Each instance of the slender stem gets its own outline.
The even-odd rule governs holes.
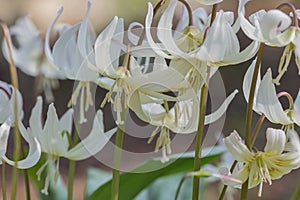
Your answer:
[[[193,173],[188,173],[184,175],[181,179],[176,191],[175,198],[175,200],[177,200],[179,196],[180,190],[185,180],[190,177],[193,176]]]
[[[75,169],[76,165],[76,161],[74,160],[69,160],[69,166],[68,183],[68,200],[72,200],[73,199],[73,195],[74,179]],[[76,130],[80,130],[80,124],[79,122],[76,129],[75,127],[75,132],[73,142],[69,141],[70,148],[73,148],[79,141],[79,132],[81,132]]]
[[[245,142],[245,143],[250,150],[250,141],[249,139],[251,131],[252,117],[252,112],[254,101],[254,96],[256,85],[257,80],[258,76],[259,68],[262,58],[265,44],[263,43],[261,43],[258,51],[258,55],[256,61],[255,68],[253,74],[250,91],[248,103],[247,107],[246,120]],[[242,186],[241,194],[240,199],[242,200],[246,200],[247,196],[248,188],[248,179]]]
[[[29,182],[29,178],[27,169],[25,169],[23,170],[24,174],[25,189],[26,193],[26,199],[29,200],[31,199],[30,186]],[[23,156],[25,156],[25,152],[24,147],[22,144],[21,152]]]
[[[201,154],[203,135],[204,129],[204,125],[206,110],[207,101],[210,72],[210,68],[208,68],[208,70],[206,84],[204,84],[201,90],[201,96],[199,108],[199,117],[197,133],[196,138],[196,145],[194,163],[194,171],[198,171],[200,170],[201,162]],[[193,179],[193,190],[192,199],[194,200],[198,200],[199,196],[199,188],[200,178],[196,176]],[[212,8],[212,9],[211,26],[216,16],[216,15],[218,4],[214,4]]]
[[[185,0],[179,0],[183,5],[184,3],[184,5],[187,9],[189,17],[189,26],[193,26],[193,12],[191,7],[187,1]]]
[[[2,161],[2,192],[3,200],[6,200],[6,165],[4,161]]]
[[[219,200],[223,200],[225,196],[226,192],[226,191],[228,187],[227,185],[224,185],[221,192],[220,197],[219,195]],[[232,173],[238,162],[236,161],[235,160],[230,169],[231,174]]]
[[[16,66],[15,67],[12,51],[12,43],[8,27],[7,26],[4,22],[0,20],[0,24],[4,34],[9,53],[9,64],[11,80],[14,90],[14,142],[14,149],[13,158],[16,163],[13,168],[12,186],[11,191],[12,189],[11,195],[11,199],[14,200],[16,197],[18,174],[17,162],[19,159],[20,148],[21,144],[21,140],[18,128],[18,103],[17,98],[18,82]]]
[[[245,138],[245,142],[248,148],[250,149],[249,146],[249,136],[251,132],[252,116],[252,112],[254,101],[254,97],[256,85],[257,80],[259,71],[259,67],[262,59],[264,48],[264,43],[261,43],[258,51],[258,55],[256,61],[255,68],[253,74],[251,85],[248,102],[247,108],[246,119],[246,123]]]
[[[293,13],[293,18],[295,27],[299,28],[299,25],[297,16],[297,12],[295,6],[293,4],[285,2],[286,3],[283,3],[276,8],[276,9],[280,9],[285,6],[289,7],[290,8],[292,13]]]
[[[196,145],[194,163],[194,171],[198,171],[200,170],[201,162],[201,156],[202,144],[204,128],[204,124],[206,111],[207,100],[208,94],[208,88],[210,72],[210,68],[208,68],[207,80],[206,84],[204,84],[201,90],[201,94],[199,108],[199,117],[197,133],[196,138]],[[199,194],[199,186],[200,178],[196,176],[193,179],[193,192],[192,199],[194,200],[198,200]]]
[[[68,182],[68,200],[72,200],[73,198],[73,190],[74,180],[75,168],[76,164],[74,160],[69,160],[69,167]]]
[[[111,199],[112,200],[118,200],[119,198],[119,190],[120,172],[120,168],[122,149],[124,133],[122,127],[118,127],[117,132],[115,148],[114,155],[114,165],[112,182]]]
[[[215,19],[218,7],[218,4],[214,4],[212,8],[211,19],[210,26],[212,26],[212,24]]]
[[[293,194],[291,198],[291,200],[299,200],[300,198],[300,180],[299,178],[296,189]]]
[[[260,129],[262,125],[265,118],[265,116],[266,115],[262,114],[259,119],[254,130],[252,135],[253,135],[249,146],[250,148],[251,150],[255,142]]]

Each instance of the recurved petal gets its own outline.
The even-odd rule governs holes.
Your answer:
[[[112,43],[113,36],[115,31],[116,31],[119,20],[118,17],[115,16],[108,26],[103,30],[97,38],[96,40],[94,50],[95,48],[95,56],[96,66],[97,68],[92,70],[95,70],[101,74],[105,74],[110,76],[114,76],[115,75],[115,71],[113,67],[113,61],[111,57],[110,51]]]
[[[265,145],[264,151],[269,153],[276,154],[281,154],[283,151],[285,147],[286,141],[286,136],[284,131],[280,129],[278,129],[268,128],[266,132],[266,136],[267,140],[266,147]]]
[[[249,164],[245,164],[240,170],[234,171],[232,175],[230,177],[234,178],[235,179],[239,180],[243,183],[248,179],[249,175]],[[232,181],[224,181],[224,184],[227,185],[235,187],[239,187],[241,185],[237,183]]]
[[[153,7],[151,3],[149,1],[148,6],[148,11],[145,22],[145,29],[147,40],[150,46],[156,54],[165,58],[172,59],[176,57],[169,55],[162,51],[162,50],[161,46],[155,43],[152,37],[151,32],[151,26],[153,18]]]
[[[103,115],[101,110],[99,110],[94,118],[93,127],[89,135],[73,148],[66,153],[65,157],[72,160],[82,160],[92,156],[93,155],[99,152],[105,145],[117,130],[116,128],[111,129],[111,130],[104,133],[103,120]]]
[[[225,145],[228,150],[234,157],[237,161],[246,163],[250,162],[253,158],[254,157],[247,147],[242,141],[241,137],[239,135],[236,131],[233,131],[229,136],[223,139]]]
[[[173,55],[175,55],[179,57],[184,57],[186,56],[185,53],[180,50],[176,44],[173,38],[172,29],[173,18],[175,10],[177,4],[177,0],[172,0],[162,16],[161,16],[160,20],[158,24],[157,30],[157,34],[159,39],[168,51]]]
[[[243,83],[243,90],[244,96],[247,102],[249,97],[251,85],[253,75],[256,62],[256,58],[249,67],[247,71],[244,76]],[[254,94],[254,101],[253,110],[258,113],[260,113],[259,112],[256,106],[256,100],[258,91],[261,81],[261,76],[260,71],[261,65],[260,63],[259,70],[259,71],[257,79],[256,86]]]
[[[234,90],[225,100],[221,106],[214,112],[210,114],[205,116],[205,124],[210,124],[214,122],[220,118],[226,111],[229,105],[234,98],[235,96],[238,92],[238,90]]]
[[[21,160],[17,162],[17,167],[20,169],[25,169],[29,168],[33,166],[39,161],[41,154],[41,149],[40,144],[37,139],[32,136],[30,129],[26,130],[24,126],[20,120],[19,125],[20,132],[24,139],[25,139],[29,146],[29,151],[25,159]],[[7,163],[11,165],[15,165],[16,163],[6,157],[4,157],[4,159]]]
[[[269,69],[263,78],[263,79],[258,90],[257,98],[256,102],[257,106],[257,110],[265,115],[267,119],[273,123],[285,125],[291,124],[292,123],[290,119],[288,118],[281,105],[276,94],[276,90],[274,85],[272,82],[272,74],[271,69]]]

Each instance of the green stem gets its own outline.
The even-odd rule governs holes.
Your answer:
[[[247,110],[246,117],[246,124],[245,139],[245,143],[250,150],[250,141],[249,139],[251,131],[252,117],[252,113],[254,101],[254,97],[257,79],[258,78],[259,68],[262,58],[265,44],[263,43],[261,43],[258,51],[258,55],[256,60],[255,67],[253,74],[251,85],[250,92],[248,100]],[[240,199],[242,200],[246,200],[247,196],[248,188],[248,179],[242,186],[241,194]]]
[[[73,193],[74,181],[74,177],[76,165],[76,161],[74,160],[69,160],[69,166],[68,183],[68,200],[72,200],[73,198]],[[77,143],[78,145],[79,139],[79,131],[76,130],[80,130],[80,122],[75,130],[75,132],[73,142],[72,142],[70,138],[69,143],[70,148],[73,148]]]
[[[300,180],[299,178],[296,189],[294,192],[292,198],[291,196],[291,200],[299,200],[300,198]]]
[[[207,101],[208,93],[209,72],[210,71],[208,67],[207,83],[203,85],[202,89],[201,90],[201,97],[199,107],[199,117],[197,133],[196,138],[196,145],[194,161],[194,171],[198,171],[200,170],[201,160],[201,154],[203,135],[204,129],[204,125],[206,110]],[[199,194],[199,186],[200,178],[196,176],[193,179],[193,192],[192,199],[194,200],[198,200]]]
[[[179,196],[180,190],[183,184],[186,179],[193,176],[193,173],[188,173],[184,175],[180,181],[180,182],[177,188],[175,196],[175,200],[177,200]]]
[[[4,161],[2,161],[2,192],[3,200],[6,200],[6,165]]]
[[[225,196],[226,192],[226,191],[228,187],[227,185],[224,185],[222,189],[221,193],[219,197],[219,200],[223,200]],[[232,173],[238,162],[235,160],[230,169],[231,174]]]
[[[72,200],[73,198],[73,190],[74,180],[75,168],[76,164],[74,160],[69,160],[69,167],[68,182],[68,200]]]
[[[114,165],[112,181],[111,200],[118,200],[119,198],[119,190],[120,172],[120,165],[121,161],[122,149],[124,134],[122,127],[118,127],[117,132],[115,148],[114,153]]]
[[[200,170],[201,160],[201,156],[202,142],[203,138],[204,126],[206,110],[207,101],[210,72],[210,68],[208,68],[206,84],[204,84],[201,90],[201,96],[199,108],[199,117],[197,133],[196,138],[196,145],[194,163],[194,171],[198,171]],[[199,188],[200,178],[196,176],[193,179],[193,190],[192,199],[194,200],[198,200],[199,196]],[[212,14],[211,21],[210,25],[212,25],[216,15],[218,4],[214,4],[212,8]]]
[[[265,118],[265,116],[266,115],[262,114],[259,119],[254,130],[252,135],[253,135],[249,146],[250,148],[251,150],[252,148],[253,147],[255,142],[260,129],[262,125]]]
[[[12,43],[8,27],[7,26],[3,21],[0,21],[0,24],[4,34],[9,53],[9,64],[11,80],[14,90],[15,90],[14,95],[14,148],[13,159],[16,163],[13,168],[12,187],[11,189],[12,191],[11,199],[14,200],[16,197],[17,184],[18,178],[18,173],[17,162],[19,159],[20,155],[21,140],[18,128],[18,103],[17,98],[18,82],[16,66],[15,67],[12,51]]]

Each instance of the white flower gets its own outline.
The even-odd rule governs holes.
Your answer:
[[[50,159],[45,163],[37,173],[38,177],[39,177],[44,168],[47,166],[48,162],[57,162],[57,171],[54,173],[58,174],[59,157],[63,157],[72,160],[82,160],[90,157],[100,151],[109,140],[115,132],[117,129],[113,129],[105,133],[104,132],[103,122],[103,118],[101,110],[98,111],[94,119],[93,126],[90,132],[90,134],[79,143],[74,146],[71,142],[72,126],[73,119],[72,116],[73,111],[70,108],[59,120],[54,106],[55,105],[50,104],[48,109],[47,118],[43,127],[42,122],[42,99],[39,97],[35,106],[32,111],[32,113],[29,121],[30,125],[29,131],[35,136],[41,145],[41,149],[44,153],[48,154]],[[47,189],[51,173],[50,171],[47,175],[45,186],[43,192],[47,194]]]
[[[8,140],[11,126],[7,123],[6,122],[1,125],[0,128],[0,164],[4,163],[3,162],[7,163],[11,165],[17,165],[17,168],[21,169],[25,169],[29,168],[33,166],[37,163],[40,158],[41,152],[41,148],[36,138],[34,138],[30,132],[27,132],[24,126],[21,121],[19,121],[18,126],[21,134],[24,139],[29,145],[29,150],[26,158],[17,162],[13,161],[6,157],[7,145]]]
[[[235,131],[229,136],[224,139],[224,142],[229,152],[234,156],[237,161],[244,163],[243,167],[239,170],[233,173],[232,177],[241,181],[244,182],[249,178],[249,188],[252,188],[260,184],[258,196],[262,196],[262,191],[263,183],[266,182],[271,185],[273,180],[279,179],[284,175],[289,173],[290,171],[299,167],[300,162],[299,151],[294,151],[284,152],[285,147],[286,143],[286,136],[284,131],[277,129],[268,128],[266,132],[267,143],[264,149],[264,152],[260,151],[254,153],[250,152],[246,145],[242,141],[238,133]]]
[[[139,93],[139,97],[137,96],[132,97],[132,99],[129,104],[130,107],[140,119],[153,125],[157,127],[152,133],[148,142],[149,144],[159,132],[159,136],[156,143],[155,151],[157,152],[159,148],[162,148],[163,157],[162,161],[164,162],[168,161],[167,154],[171,154],[171,142],[169,132],[172,131],[175,133],[184,134],[188,134],[197,131],[198,126],[199,108],[199,102],[197,98],[190,99],[176,102],[174,106],[169,110],[160,104],[162,102],[158,99],[153,99],[151,103],[150,99],[146,104],[142,100],[148,98]],[[217,120],[225,113],[227,108],[231,102],[238,91],[236,89],[224,102],[216,111],[206,116],[205,117],[205,124],[211,124]]]
[[[44,54],[44,49],[43,42],[41,34],[29,16],[25,16],[18,19],[15,24],[10,29],[10,34],[15,40],[17,44],[12,46],[12,52],[15,64],[19,69],[25,73],[30,76],[41,78],[41,86],[46,96],[48,102],[53,101],[52,89],[58,87],[58,83],[57,79],[64,79],[63,75],[56,66],[50,63]],[[4,56],[9,61],[9,55],[7,46],[6,42],[3,42],[2,48]]]
[[[77,100],[80,96],[80,114],[80,123],[87,122],[84,114],[93,104],[92,95],[90,90],[90,86],[91,82],[96,82],[99,75],[95,73],[88,67],[90,64],[89,57],[86,57],[87,53],[92,54],[93,50],[92,45],[95,39],[95,34],[93,30],[88,26],[88,18],[91,7],[91,3],[92,2],[88,1],[88,6],[87,11],[82,22],[74,25],[70,27],[65,26],[65,30],[64,31],[59,38],[55,43],[52,52],[49,46],[51,29],[52,30],[55,24],[62,13],[63,7],[59,10],[56,17],[50,26],[48,30],[46,35],[45,46],[45,52],[48,59],[61,70],[66,78],[77,81],[79,82],[69,102],[68,106],[74,106],[77,104]]]
[[[1,112],[0,119],[0,124],[4,123],[5,122],[9,124],[9,125],[13,125],[15,117],[14,116],[14,109],[15,91],[16,93],[17,98],[17,102],[18,112],[17,110],[19,120],[22,120],[24,115],[23,108],[23,101],[21,93],[17,90],[16,92],[12,85],[10,85],[4,82],[0,81],[0,114]]]
[[[238,16],[240,23],[241,28],[246,35],[253,40],[265,43],[270,46],[275,46],[280,47],[288,45],[293,40],[295,36],[296,28],[291,26],[291,21],[290,17],[281,11],[275,9],[267,11],[261,10],[253,14],[249,17],[250,23],[245,17],[245,4],[251,0],[239,0],[239,11]]]
[[[279,100],[278,99],[276,91],[275,86],[272,81],[272,72],[269,68],[261,81],[260,73],[258,76],[255,92],[253,110],[259,114],[264,114],[268,120],[273,123],[285,125],[289,125],[293,123],[293,122],[287,114],[283,109]],[[243,90],[246,101],[248,101],[250,91],[250,87],[252,79],[254,67],[256,62],[255,59],[248,69],[244,77],[243,86]]]
[[[161,43],[155,43],[151,35],[151,27],[153,15],[153,9],[151,3],[148,4],[148,11],[145,24],[147,40],[155,52],[160,56],[170,59],[176,59],[181,58],[189,60],[198,59],[202,61],[207,61],[209,66],[220,66],[239,63],[247,60],[254,56],[258,49],[258,42],[254,41],[244,50],[240,53],[240,48],[236,33],[235,33],[238,29],[236,23],[232,28],[233,20],[233,13],[221,11],[217,13],[217,17],[213,24],[209,29],[209,30],[203,42],[203,37],[210,20],[206,20],[203,26],[196,25],[202,29],[198,29],[195,27],[188,27],[185,29],[182,28],[182,24],[179,24],[180,28],[176,29],[184,32],[180,33],[174,33],[178,41],[174,39],[172,28],[172,22],[176,6],[178,1],[176,0],[172,0],[160,19],[157,28],[157,36]],[[186,35],[190,37],[183,37],[192,44],[187,48],[181,49],[177,43],[184,43],[181,38]],[[200,16],[202,15],[200,11],[197,11]],[[182,35],[182,37],[178,37],[178,35]]]

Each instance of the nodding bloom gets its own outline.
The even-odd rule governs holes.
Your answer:
[[[264,114],[269,121],[276,124],[280,124],[288,127],[294,124],[300,125],[300,115],[299,102],[300,100],[299,93],[294,104],[293,109],[284,110],[279,100],[277,95],[275,86],[273,82],[271,69],[268,69],[262,80],[259,72],[256,87],[254,95],[254,102],[253,109],[256,113],[260,114]],[[243,90],[246,101],[248,101],[250,90],[250,86],[256,61],[255,59],[245,74],[243,82]]]
[[[299,151],[291,150],[293,151],[285,151],[287,141],[285,132],[279,129],[267,128],[266,135],[267,141],[265,146],[264,151],[251,152],[243,142],[239,135],[236,131],[232,132],[229,136],[224,139],[224,142],[228,150],[234,157],[237,161],[244,164],[240,169],[233,172],[232,177],[241,181],[244,182],[249,178],[249,188],[253,188],[260,184],[258,195],[260,198],[262,194],[263,183],[267,183],[272,184],[272,180],[280,179],[284,175],[290,173],[294,169],[299,168],[300,164],[300,158]]]
[[[29,16],[25,16],[18,19],[14,25],[10,27],[10,34],[15,40],[17,44],[12,46],[12,52],[15,64],[20,70],[28,75],[33,77],[37,77],[40,81],[37,89],[42,89],[48,102],[53,101],[54,97],[53,98],[52,89],[58,88],[59,84],[58,79],[64,79],[64,77],[60,70],[47,59],[44,52],[44,42],[41,34]],[[4,57],[9,61],[9,57],[8,48],[6,42],[3,42],[2,47]]]
[[[86,138],[82,139],[78,144],[73,144],[72,139],[72,127],[73,117],[72,119],[73,110],[69,109],[59,120],[56,111],[56,110],[53,104],[49,105],[47,116],[44,126],[42,124],[42,101],[41,97],[39,97],[35,106],[32,111],[30,118],[30,127],[28,130],[38,141],[41,145],[41,151],[47,154],[48,158],[47,162],[38,170],[37,175],[39,179],[42,172],[48,164],[48,162],[52,164],[56,162],[56,166],[55,177],[58,177],[59,162],[59,158],[62,157],[66,158],[70,160],[82,160],[90,157],[100,151],[113,135],[117,129],[113,129],[105,133],[103,125],[103,118],[101,110],[98,110],[94,119],[93,126],[89,134]],[[46,194],[48,193],[48,186],[52,172],[48,171],[44,188],[42,192]]]
[[[14,104],[15,96],[16,94],[17,100],[17,104],[18,110],[17,112],[19,121],[20,120],[22,120],[24,115],[23,108],[23,101],[21,93],[17,90],[17,92],[12,85],[5,83],[7,82],[0,81],[0,114],[1,112],[0,119],[0,124],[4,123],[5,122],[11,126],[13,126],[15,117],[14,114],[15,113],[14,108]]]
[[[146,99],[140,94],[135,94],[135,96],[131,97],[130,106],[132,109],[140,119],[153,125],[157,127],[152,133],[148,142],[149,143],[153,140],[155,135],[159,134],[156,144],[155,151],[157,152],[159,148],[162,148],[162,157],[161,161],[166,162],[169,160],[166,154],[171,154],[171,141],[169,132],[171,131],[175,133],[184,134],[194,133],[198,129],[199,108],[199,102],[197,98],[190,99],[176,102],[174,106],[170,110],[165,103],[162,107],[160,99],[155,99],[156,102],[149,103],[144,103],[139,100]],[[222,105],[214,112],[206,116],[205,117],[205,125],[210,124],[214,122],[220,118],[226,111],[229,105],[235,96],[238,92],[236,89],[232,94],[227,97]]]
[[[281,11],[277,9],[273,9],[268,11],[261,10],[249,16],[249,22],[245,17],[245,5],[251,0],[239,0],[239,4],[238,19],[240,21],[240,25],[243,31],[250,39],[264,43],[270,46],[282,47],[287,45],[291,43],[295,37],[296,29],[295,27],[291,26],[291,18],[287,15]]]
[[[90,70],[89,65],[91,64],[88,57],[86,55],[93,56],[93,49],[92,45],[95,40],[95,34],[93,29],[89,26],[88,22],[88,18],[91,7],[91,3],[92,2],[88,1],[88,7],[85,15],[83,21],[72,26],[65,25],[63,29],[62,33],[54,45],[52,51],[51,50],[49,45],[51,32],[55,24],[62,13],[63,7],[59,10],[56,17],[50,26],[46,34],[45,45],[45,51],[46,55],[50,62],[57,66],[66,78],[72,80],[79,82],[73,93],[68,105],[69,107],[77,105],[77,100],[80,99],[79,106],[80,123],[87,122],[84,114],[89,108],[89,107],[93,105],[93,101],[91,91],[91,83],[96,82],[99,75]]]

